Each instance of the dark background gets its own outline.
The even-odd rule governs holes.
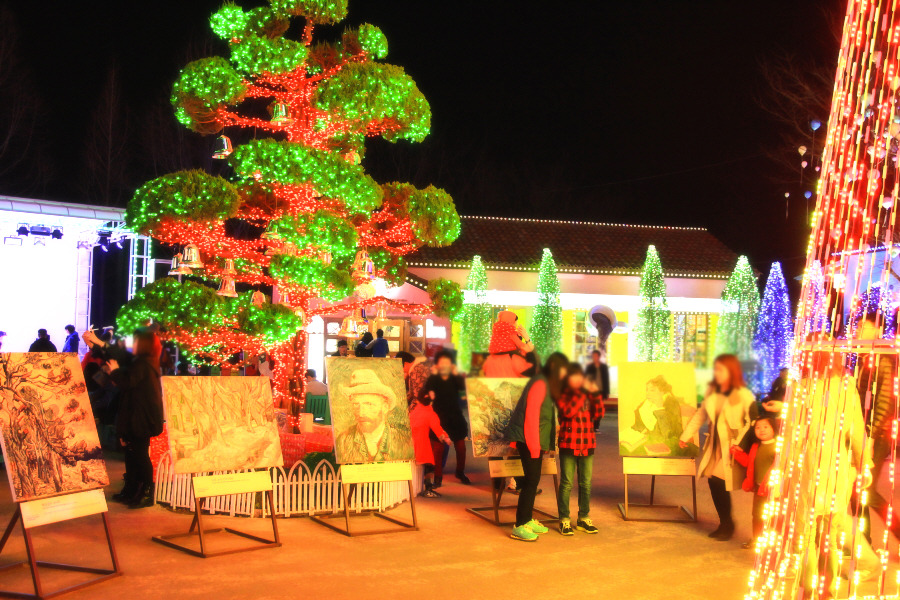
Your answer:
[[[652,0],[556,2],[392,0],[350,0],[349,24],[370,22],[382,28],[391,44],[387,60],[410,72],[433,107],[433,134],[419,146],[372,141],[365,163],[378,181],[404,180],[443,187],[453,195],[460,213],[706,227],[738,253],[745,253],[764,275],[772,260],[783,260],[789,277],[801,273],[809,228],[798,172],[779,159],[807,140],[785,136],[785,126],[764,110],[773,88],[761,67],[780,55],[807,68],[832,73],[838,52],[832,24],[845,5],[837,0],[763,0],[751,3],[728,0]],[[27,70],[39,102],[46,171],[27,191],[32,195],[59,200],[123,205],[138,184],[165,171],[174,145],[183,149],[177,163],[207,168],[213,140],[178,131],[166,98],[179,70],[189,59],[227,51],[209,33],[207,18],[220,4],[219,0],[157,0],[153,2],[7,2],[15,18],[23,73]],[[123,136],[121,191],[106,197],[91,188],[95,177],[83,154],[98,130],[97,112],[114,65],[121,93],[111,112]],[[17,193],[26,187],[13,176],[0,180],[0,193]],[[789,215],[785,217],[785,191],[792,191]],[[807,117],[828,118],[812,106]]]

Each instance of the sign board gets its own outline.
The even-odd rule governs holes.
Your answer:
[[[103,490],[98,489],[30,501],[20,503],[21,513],[23,524],[26,529],[95,514],[106,512],[108,509]]]
[[[411,463],[407,461],[397,462],[372,463],[364,464],[346,464],[340,466],[341,480],[343,484],[352,484],[378,482],[412,481]]]
[[[510,458],[501,460],[492,460],[488,462],[491,478],[507,477],[520,477],[524,475],[521,460],[518,458]],[[555,475],[558,473],[556,459],[550,456],[544,456],[542,462],[541,475]]]
[[[627,475],[661,475],[684,476],[692,476],[696,475],[696,459],[692,458],[666,458],[644,457],[623,457],[623,473]]]
[[[200,498],[257,492],[272,491],[272,482],[268,470],[257,471],[212,475],[196,476],[192,478],[195,497]]]

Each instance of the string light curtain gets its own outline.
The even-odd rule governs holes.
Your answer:
[[[210,17],[212,31],[230,47],[229,58],[215,56],[194,61],[185,66],[174,85],[171,100],[178,121],[200,134],[219,136],[212,156],[228,164],[228,177],[218,177],[199,170],[180,171],[154,179],[137,190],[125,213],[129,226],[178,249],[189,247],[198,260],[177,272],[187,280],[164,279],[146,287],[118,314],[119,327],[128,330],[151,319],[163,326],[163,336],[179,343],[191,356],[220,364],[241,350],[252,356],[264,351],[274,358],[275,399],[304,402],[306,325],[315,316],[344,314],[382,303],[401,314],[453,316],[463,303],[458,284],[438,279],[429,284],[430,303],[410,305],[378,297],[370,280],[379,276],[390,285],[402,285],[406,276],[405,255],[425,245],[440,246],[452,243],[459,235],[460,221],[449,193],[430,185],[422,190],[404,182],[378,183],[363,168],[367,138],[379,136],[391,142],[423,140],[430,128],[431,114],[428,102],[402,68],[384,62],[388,40],[376,26],[365,24],[339,32],[334,26],[347,16],[347,0],[270,0],[269,5],[247,10],[228,2]],[[278,289],[280,303],[255,292]]]
[[[892,332],[897,305],[892,272],[897,270],[896,217],[898,141],[900,137],[900,19],[896,0],[850,0],[846,13],[825,146],[796,326],[791,372],[783,413],[784,427],[776,442],[778,455],[770,476],[770,493],[765,510],[767,525],[756,547],[756,564],[749,581],[748,599],[885,598],[900,594],[897,541],[900,530],[894,510],[898,403],[897,344]],[[880,288],[877,301],[872,301],[874,288]]]

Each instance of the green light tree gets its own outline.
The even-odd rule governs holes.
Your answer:
[[[753,359],[753,341],[756,330],[760,304],[760,296],[755,276],[746,256],[740,256],[722,294],[722,312],[718,321],[715,346],[717,354],[736,354],[743,362]]]
[[[646,362],[665,361],[670,359],[672,342],[672,323],[671,312],[668,308],[666,285],[659,256],[655,246],[649,245],[643,268],[639,288],[640,305],[634,329],[637,351],[637,360]]]
[[[533,316],[530,334],[538,356],[543,359],[561,348],[562,342],[562,312],[559,295],[560,288],[556,264],[550,249],[544,248],[539,270],[538,291],[538,302],[533,311]]]
[[[429,283],[430,303],[412,305],[376,295],[373,277],[398,286],[405,280],[405,255],[425,245],[442,247],[455,241],[461,225],[451,196],[439,188],[376,182],[363,168],[367,138],[379,136],[391,142],[421,142],[430,130],[431,108],[411,77],[399,67],[382,62],[388,51],[387,39],[377,27],[367,24],[340,32],[333,27],[347,16],[347,0],[269,0],[268,5],[246,10],[228,1],[210,17],[211,28],[230,48],[229,58],[214,56],[186,64],[173,87],[171,102],[178,122],[198,133],[218,136],[215,155],[229,167],[222,178],[199,170],[181,171],[154,179],[137,190],[125,214],[130,227],[178,250],[180,280],[164,278],[142,289],[118,314],[119,327],[128,330],[151,319],[162,326],[163,335],[195,357],[220,364],[242,351],[252,356],[264,351],[274,359],[273,392],[282,403],[292,397],[295,408],[304,402],[307,324],[315,316],[349,314],[360,317],[363,309],[381,306],[400,314],[455,316],[463,301],[458,284],[439,279]]]
[[[487,276],[480,256],[476,255],[473,259],[471,268],[467,278],[466,289],[468,293],[468,299],[465,303],[459,319],[460,325],[460,339],[459,366],[465,371],[471,363],[471,356],[473,352],[487,352],[489,347],[492,327],[492,308],[487,299]]]

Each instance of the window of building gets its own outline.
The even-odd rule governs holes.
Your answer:
[[[593,329],[588,327],[586,321],[587,311],[579,310],[574,311],[574,333],[573,360],[580,363],[585,364],[591,361],[591,355],[597,344],[597,338]]]
[[[708,367],[710,346],[709,331],[709,313],[674,313],[674,345],[673,360],[677,362],[693,362],[697,367],[704,368]]]

